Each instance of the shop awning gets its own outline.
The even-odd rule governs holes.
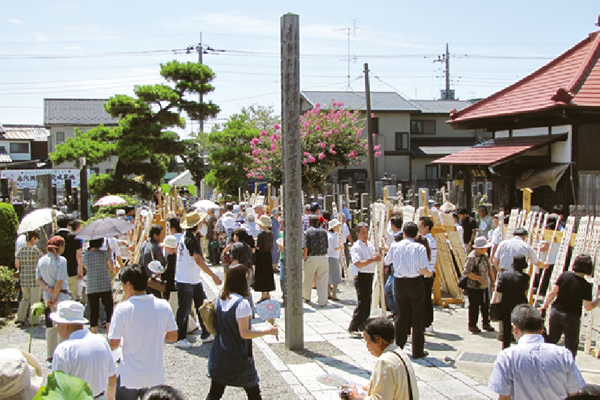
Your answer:
[[[559,181],[569,166],[568,162],[567,164],[558,164],[544,168],[529,169],[522,173],[516,180],[516,188],[519,189],[527,188],[534,189],[543,186],[549,186],[554,191],[556,191],[556,187]]]
[[[467,149],[446,156],[433,161],[432,163],[439,164],[491,166],[506,162],[519,156],[528,151],[537,149],[544,146],[563,140],[567,140],[568,134],[560,134],[556,135],[521,137],[494,139]]]

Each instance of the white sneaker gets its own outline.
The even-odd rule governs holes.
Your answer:
[[[207,337],[203,339],[202,338],[202,342],[203,344],[213,342],[215,338],[214,337],[212,334]]]
[[[187,348],[191,348],[193,345],[185,339],[181,339],[174,344],[175,347],[180,348],[186,349]]]
[[[425,333],[432,334],[434,333],[434,330],[433,325],[431,325],[427,327],[426,326]]]

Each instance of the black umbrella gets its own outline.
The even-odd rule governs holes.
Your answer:
[[[103,218],[89,223],[81,230],[77,236],[80,239],[91,240],[120,235],[134,228],[134,224],[122,219],[114,218]]]

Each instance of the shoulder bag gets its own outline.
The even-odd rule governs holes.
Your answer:
[[[410,375],[408,368],[405,361],[400,354],[395,351],[392,352],[401,360],[401,361],[404,366],[406,372],[407,382],[408,384],[409,400],[413,400],[413,393]]]
[[[499,273],[496,282],[496,286],[493,293],[490,306],[489,319],[493,322],[497,322],[501,321],[501,311],[500,306],[501,308],[502,293],[497,291],[498,282],[500,277]]]
[[[155,278],[151,276],[148,280],[147,285],[150,289],[157,291],[161,293],[165,293],[166,291],[166,282],[165,282],[161,280],[157,277]],[[150,247],[150,252],[152,259],[152,261],[155,261],[153,253],[152,243],[148,242],[148,246]]]
[[[215,301],[211,300],[205,299],[199,309],[200,316],[205,327],[207,331],[213,335],[216,335],[216,308]]]

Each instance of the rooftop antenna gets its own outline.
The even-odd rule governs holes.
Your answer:
[[[354,18],[353,23],[353,27],[348,27],[337,30],[342,30],[347,32],[347,87],[350,88],[350,64],[351,60],[356,61],[356,57],[351,58],[350,53],[350,42],[351,34],[352,32],[355,38],[356,36],[357,26],[357,22]]]

